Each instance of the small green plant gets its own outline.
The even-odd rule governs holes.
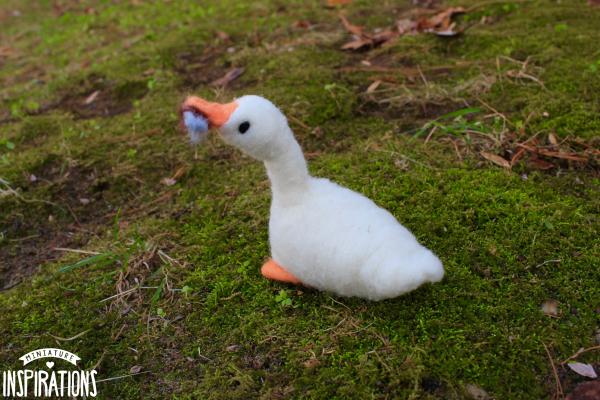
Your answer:
[[[457,136],[464,136],[465,132],[472,131],[480,132],[488,130],[480,121],[471,121],[466,118],[467,115],[480,113],[482,109],[476,108],[465,108],[463,109],[457,110],[444,115],[423,125],[421,128],[417,129],[414,135],[416,138],[430,133],[435,130],[439,130],[443,132]]]
[[[158,287],[154,293],[151,299],[151,306],[154,307],[159,300],[161,296],[164,289],[166,283],[166,279],[163,279]]]
[[[57,270],[62,273],[68,272],[77,268],[88,266],[102,266],[110,264],[116,261],[117,258],[115,254],[111,252],[102,253],[96,254],[78,261],[72,264],[65,265]]]
[[[282,289],[275,298],[276,302],[282,306],[284,307],[288,307],[292,306],[292,300],[289,296],[287,292],[287,291]]]
[[[590,64],[588,68],[592,73],[597,73],[600,69],[600,59],[598,59],[598,60]]]
[[[9,150],[14,150],[15,148],[15,143],[7,139],[0,139],[0,147],[4,147]]]
[[[563,32],[567,30],[568,29],[568,25],[565,23],[559,23],[554,26],[555,33],[556,32]]]
[[[187,285],[186,285],[182,287],[181,291],[183,295],[187,298],[193,291],[193,288]]]

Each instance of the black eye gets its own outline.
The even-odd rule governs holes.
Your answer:
[[[239,125],[238,129],[241,134],[243,134],[250,128],[250,124],[247,120]]]

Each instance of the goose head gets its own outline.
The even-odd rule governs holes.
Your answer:
[[[269,162],[288,152],[288,148],[293,148],[296,143],[285,116],[275,105],[265,98],[254,95],[247,95],[228,103],[220,103],[210,102],[199,97],[191,96],[186,99],[182,106],[182,111],[190,111],[205,118],[208,122],[208,126],[217,130],[221,139],[257,160]]]

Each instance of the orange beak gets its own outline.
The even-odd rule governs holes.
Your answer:
[[[231,115],[239,105],[235,101],[223,104],[219,103],[211,102],[195,96],[189,96],[182,105],[181,112],[190,111],[203,115],[209,121],[209,127],[214,127],[219,128],[228,121]]]

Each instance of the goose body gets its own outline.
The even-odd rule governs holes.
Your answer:
[[[310,176],[304,156],[283,114],[269,100],[256,96],[244,96],[219,108],[213,103],[194,97],[187,98],[183,110],[191,110],[207,118],[211,126],[218,128],[223,140],[264,163],[271,183],[272,195],[269,224],[269,237],[272,260],[262,268],[263,275],[273,279],[297,283],[344,296],[354,296],[375,300],[390,298],[404,294],[428,282],[438,282],[443,278],[444,272],[441,261],[429,250],[420,244],[411,232],[399,223],[394,216],[366,197],[328,180]]]

